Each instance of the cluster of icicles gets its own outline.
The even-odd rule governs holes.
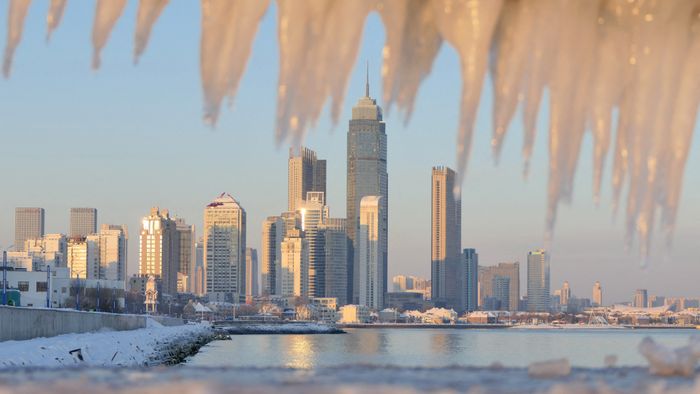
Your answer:
[[[606,156],[612,145],[612,177],[615,211],[624,187],[627,191],[626,216],[628,246],[638,234],[642,256],[648,256],[652,230],[657,215],[669,242],[674,228],[685,165],[691,143],[700,96],[700,0],[688,0],[277,0],[280,66],[277,111],[276,140],[300,144],[306,131],[316,123],[325,104],[330,99],[332,120],[338,122],[349,77],[356,62],[366,18],[370,12],[378,12],[387,30],[382,67],[384,103],[388,110],[395,103],[408,121],[420,83],[428,74],[443,41],[455,49],[461,61],[462,93],[457,142],[457,170],[465,174],[483,81],[488,67],[492,76],[494,96],[492,150],[497,161],[504,138],[518,106],[522,106],[524,136],[523,155],[526,175],[535,137],[538,111],[545,87],[549,93],[549,172],[547,236],[554,226],[558,203],[571,200],[574,176],[584,133],[591,130],[594,138],[594,199],[598,202]],[[270,5],[268,0],[201,0],[201,76],[204,94],[204,121],[215,124],[224,96],[233,98],[247,62],[259,23]],[[124,0],[96,0],[92,39],[94,48],[93,69],[100,66],[100,52],[128,2]],[[134,47],[135,62],[145,49],[152,29],[169,0],[139,0]],[[13,55],[21,38],[23,22],[32,0],[10,0],[7,39],[3,68],[4,76],[9,76]],[[47,20],[48,36],[59,25],[67,0],[51,0]]]

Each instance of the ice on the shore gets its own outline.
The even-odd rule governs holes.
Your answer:
[[[7,368],[28,367],[96,366],[136,366],[157,364],[167,358],[167,353],[178,345],[188,343],[210,332],[210,325],[192,324],[179,326],[165,327],[149,318],[148,328],[128,331],[105,331],[90,333],[68,334],[47,338],[38,338],[20,341],[7,341],[0,343],[2,354],[0,361],[0,370]]]
[[[545,379],[569,376],[571,372],[571,365],[568,359],[558,359],[554,360],[550,360],[539,362],[533,362],[528,367],[528,375],[534,378]]]
[[[656,342],[648,336],[639,344],[639,351],[647,360],[649,364],[649,372],[654,375],[663,376],[692,376],[694,372],[698,359],[700,359],[700,338],[696,337],[691,337],[689,345],[675,349],[668,348]]]

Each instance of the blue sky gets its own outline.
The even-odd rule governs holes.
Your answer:
[[[102,69],[90,71],[93,3],[69,2],[63,21],[48,46],[45,41],[45,19],[48,1],[33,1],[26,22],[22,42],[17,50],[11,79],[0,82],[0,185],[0,246],[12,243],[15,206],[40,206],[46,208],[47,232],[67,232],[70,206],[93,206],[99,209],[99,223],[124,223],[130,225],[130,271],[137,267],[138,222],[156,204],[201,227],[203,206],[223,190],[232,194],[247,210],[249,246],[259,248],[262,219],[286,209],[287,147],[276,147],[273,138],[278,68],[276,8],[271,6],[262,23],[233,107],[224,109],[215,130],[203,125],[199,64],[200,13],[198,1],[172,1],[153,30],[150,43],[138,66],[131,64],[136,2],[131,0],[102,54]],[[563,280],[570,280],[574,295],[589,297],[594,280],[603,283],[606,302],[630,300],[634,288],[648,288],[651,294],[700,296],[696,278],[700,275],[698,236],[700,232],[700,144],[696,137],[685,175],[685,183],[673,250],[666,251],[660,238],[654,244],[650,268],[640,270],[638,254],[625,251],[623,220],[611,221],[609,167],[605,175],[602,204],[596,209],[591,198],[592,159],[591,136],[587,135],[579,163],[573,204],[560,207],[552,254],[552,289],[559,288]],[[454,164],[460,90],[459,61],[454,51],[444,44],[428,78],[421,87],[410,123],[405,128],[402,116],[394,110],[386,118],[389,148],[390,206],[390,275],[401,273],[429,276],[430,246],[430,166]],[[526,251],[542,246],[546,200],[547,166],[546,109],[541,110],[539,132],[529,181],[522,180],[522,127],[516,119],[506,140],[499,166],[494,167],[489,148],[492,103],[490,80],[485,81],[473,150],[463,190],[463,247],[477,247],[482,265],[519,260],[524,281]],[[345,158],[347,122],[352,104],[364,93],[364,60],[369,60],[372,96],[381,97],[380,68],[384,31],[378,15],[369,16],[357,65],[350,82],[339,125],[331,124],[327,110],[305,143],[328,161],[328,198],[332,216],[345,216]],[[7,21],[6,9],[0,6],[0,20]],[[0,30],[0,42],[5,42],[5,24]]]

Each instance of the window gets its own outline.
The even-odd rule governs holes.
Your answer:
[[[47,282],[36,282],[36,292],[47,292],[48,289]]]
[[[28,292],[29,290],[29,282],[27,281],[19,281],[18,284],[18,290],[21,292]]]

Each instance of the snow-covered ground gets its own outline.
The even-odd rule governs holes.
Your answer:
[[[37,338],[29,340],[0,342],[0,369],[24,367],[102,366],[137,366],[167,363],[174,357],[207,339],[212,333],[211,327],[203,324],[195,324],[167,327],[161,325],[150,318],[147,328],[128,331],[104,331],[92,333],[68,334],[47,338]]]

